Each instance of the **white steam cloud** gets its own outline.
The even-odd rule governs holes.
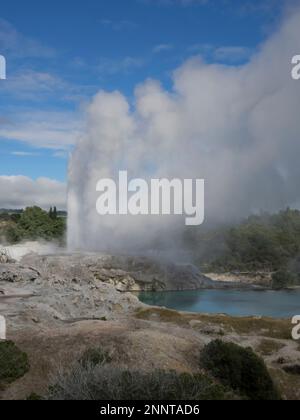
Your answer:
[[[124,251],[124,247],[135,249],[146,247],[155,238],[166,240],[175,229],[181,229],[184,225],[176,219],[143,217],[100,217],[96,212],[96,183],[101,178],[112,177],[116,179],[119,170],[128,170],[131,178],[204,178],[206,182],[206,220],[211,223],[228,220],[261,210],[273,211],[289,205],[294,206],[300,202],[299,180],[300,176],[299,156],[300,152],[300,83],[291,78],[291,58],[300,51],[300,8],[286,17],[280,28],[260,49],[250,62],[240,67],[207,64],[199,58],[192,58],[174,72],[174,86],[171,92],[165,91],[157,81],[149,80],[136,88],[133,107],[120,92],[99,92],[94,98],[88,109],[86,129],[72,156],[69,173],[69,245],[75,248]]]

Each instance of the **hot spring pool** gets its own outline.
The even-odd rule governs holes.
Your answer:
[[[289,318],[300,314],[300,289],[296,290],[270,291],[236,290],[205,290],[181,292],[143,292],[138,295],[142,302],[150,305],[170,308],[175,310],[199,313],[222,313],[234,316],[263,316],[277,318]]]

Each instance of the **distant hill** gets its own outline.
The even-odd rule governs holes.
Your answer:
[[[0,214],[21,214],[23,211],[23,209],[7,209],[3,208],[1,209],[0,210]]]
[[[2,214],[6,214],[10,215],[15,214],[22,214],[24,211],[24,209],[9,209],[1,208],[0,211],[0,215]],[[67,217],[68,214],[67,211],[62,210],[58,210],[57,213],[58,216],[63,217]]]

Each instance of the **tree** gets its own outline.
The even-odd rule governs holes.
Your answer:
[[[16,226],[17,231],[20,239],[29,240],[36,240],[40,239],[51,240],[55,239],[62,240],[64,236],[65,230],[65,220],[61,218],[53,219],[53,208],[50,215],[50,214],[38,207],[30,207],[25,210],[21,216]]]
[[[288,209],[277,214],[272,215],[265,213],[258,215],[252,216],[237,226],[228,229],[220,240],[224,245],[223,251],[216,256],[209,263],[208,269],[222,272],[235,271],[256,271],[260,270],[280,273],[275,277],[274,285],[287,284],[287,280],[291,281],[287,273],[293,274],[296,282],[300,277],[300,264],[295,264],[291,265],[300,255],[300,211]],[[202,247],[200,243],[197,247]],[[211,244],[210,249],[214,249]]]
[[[278,290],[283,289],[293,285],[296,281],[296,277],[291,272],[283,270],[280,270],[273,274],[272,279],[272,288]]]

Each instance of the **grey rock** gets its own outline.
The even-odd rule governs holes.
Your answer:
[[[35,281],[39,276],[37,272],[33,269],[28,267],[24,267],[18,264],[4,263],[6,264],[0,264],[0,282],[3,281],[12,283],[16,283],[24,281],[25,282]]]
[[[28,324],[47,325],[76,322],[80,320],[91,320],[104,318],[109,320],[118,319],[144,306],[132,292],[136,291],[177,290],[194,290],[205,287],[212,287],[213,282],[202,275],[193,266],[165,263],[141,257],[128,257],[97,254],[67,254],[43,256],[31,254],[23,258],[20,263],[14,263],[0,264],[0,287],[3,293],[0,297],[0,313],[7,317],[8,323],[19,329],[27,328]]]
[[[62,283],[67,279],[72,282],[80,285],[82,282],[87,283],[100,282],[115,286],[119,291],[157,291],[166,290],[170,291],[187,290],[194,290],[211,287],[215,287],[216,283],[203,275],[193,265],[179,265],[161,262],[142,257],[136,257],[114,256],[98,254],[72,254],[74,255],[45,256],[29,255],[23,258],[22,264],[34,267],[44,278],[48,278],[57,283]]]

